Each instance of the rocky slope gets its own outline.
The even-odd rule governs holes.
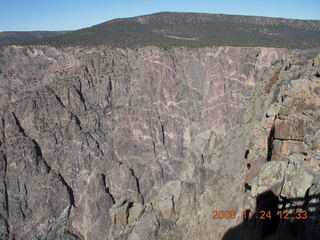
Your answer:
[[[79,47],[57,48],[42,46],[15,47],[0,48],[0,145],[0,200],[0,239],[132,239],[231,239],[236,234],[246,239],[249,232],[258,239],[266,236],[263,222],[242,224],[242,219],[211,219],[213,210],[235,210],[239,213],[244,210],[258,208],[255,203],[265,191],[272,190],[275,196],[288,199],[303,198],[305,207],[309,204],[305,197],[318,195],[319,141],[319,87],[320,63],[316,51],[290,52],[283,49],[265,48],[221,47],[192,49],[176,48],[165,50],[155,47],[118,49],[106,47]],[[298,233],[304,238],[317,227],[317,222],[310,218]],[[269,239],[278,239],[292,227],[290,221],[277,224],[279,230]],[[312,196],[311,201],[316,204],[318,199]]]

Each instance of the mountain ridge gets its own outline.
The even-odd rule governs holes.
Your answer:
[[[61,35],[69,31],[3,31],[1,32],[0,33],[0,46],[3,45],[18,44],[25,41],[29,41],[41,39],[45,38],[50,37]]]
[[[25,44],[61,46],[86,45],[94,46],[99,45],[108,45],[121,48],[132,47],[155,46],[166,48],[182,46],[192,47],[223,46],[262,47],[273,47],[294,49],[295,48],[316,48],[320,47],[320,20],[301,20],[277,18],[219,14],[186,13],[166,12],[157,13],[129,18],[120,18],[112,20],[65,34],[61,36],[49,38],[44,40],[32,41]],[[183,38],[192,38],[192,41]]]

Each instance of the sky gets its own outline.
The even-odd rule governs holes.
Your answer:
[[[165,11],[186,12],[217,13],[227,14],[248,15],[303,19],[311,19],[320,20],[320,0],[220,0],[112,0],[114,1],[106,0],[0,0],[0,31],[22,31],[45,30],[55,31],[56,30],[73,30],[91,26],[100,23],[116,18],[130,17],[148,14]]]

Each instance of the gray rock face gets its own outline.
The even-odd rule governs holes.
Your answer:
[[[286,55],[284,49],[227,47],[195,49],[177,48],[167,50],[151,47],[136,49],[84,48],[8,47],[0,49],[0,117],[0,198],[3,203],[0,207],[0,236],[6,239],[206,239],[221,239],[229,228],[240,223],[242,219],[210,219],[213,210],[234,210],[240,212],[252,205],[258,194],[273,188],[276,194],[290,198],[297,197],[314,183],[319,145],[318,123],[319,97],[318,59],[308,55],[305,62],[293,62],[303,57]],[[306,178],[298,178],[297,172],[304,168]],[[253,188],[245,192],[244,184],[249,184]],[[271,175],[270,170],[279,169],[279,174]],[[284,176],[290,176],[291,180],[283,183]],[[279,191],[278,182],[282,187]]]

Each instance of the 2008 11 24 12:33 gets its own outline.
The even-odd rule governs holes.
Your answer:
[[[211,219],[241,219],[239,218],[247,219],[255,219],[262,220],[275,218],[275,217],[286,220],[293,219],[307,219],[308,217],[308,212],[304,210],[290,211],[277,211],[277,214],[272,213],[270,210],[268,211],[263,210],[256,212],[248,210],[246,211],[241,212],[241,214],[236,214],[238,213],[234,210],[223,210],[217,211],[219,210],[213,210],[212,213]]]

